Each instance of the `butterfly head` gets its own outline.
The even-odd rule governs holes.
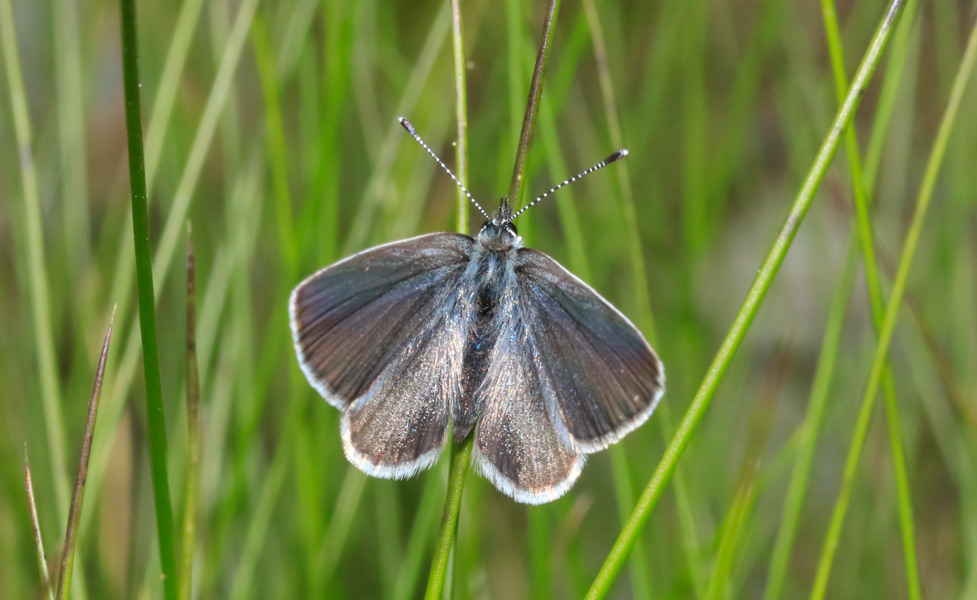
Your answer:
[[[515,215],[509,206],[506,198],[501,198],[499,209],[494,217],[486,221],[481,228],[477,237],[480,242],[487,247],[494,250],[504,250],[515,249],[522,246],[522,239],[519,235],[513,221]]]

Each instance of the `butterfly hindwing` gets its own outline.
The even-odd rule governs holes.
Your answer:
[[[344,450],[351,463],[373,476],[405,478],[434,463],[444,442],[452,402],[458,393],[462,358],[471,291],[460,289],[460,282],[471,252],[472,240],[467,236],[445,233],[426,235],[369,249],[315,273],[294,289],[290,304],[293,337],[303,373],[327,401],[344,411],[341,424]]]
[[[521,502],[535,504],[546,502],[559,497],[571,487],[581,472],[585,456],[568,444],[559,430],[555,390],[540,362],[541,358],[533,341],[524,303],[526,299],[518,284],[512,263],[508,262],[501,266],[507,273],[499,279],[500,292],[496,314],[499,330],[485,375],[478,390],[482,412],[475,434],[474,459],[477,469],[501,491]]]
[[[555,397],[560,420],[572,446],[584,453],[596,452],[615,442],[646,420],[663,394],[665,378],[662,364],[643,337],[630,321],[592,289],[548,256],[537,251],[522,247],[515,258],[519,284],[531,327],[529,333]]]

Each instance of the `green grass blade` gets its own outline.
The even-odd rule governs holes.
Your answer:
[[[199,400],[199,379],[196,344],[196,263],[189,222],[187,228],[187,281],[186,304],[186,386],[187,408],[187,463],[185,477],[184,514],[180,577],[180,600],[190,600],[192,593],[193,562],[197,504],[199,491],[200,467]]]
[[[65,246],[68,267],[75,282],[87,270],[90,253],[89,237],[90,225],[88,200],[87,159],[84,125],[84,109],[81,59],[83,55],[79,38],[79,4],[70,0],[56,0],[53,12],[57,34],[53,36],[57,87],[60,98],[57,103],[60,160],[64,175],[62,186]]]
[[[456,94],[455,111],[457,133],[455,153],[455,174],[464,185],[468,187],[468,157],[467,153],[468,141],[466,66],[460,4],[459,0],[450,0],[452,23],[452,38],[454,85]],[[460,233],[468,233],[468,198],[459,187],[456,192],[457,203],[456,230]]]
[[[78,529],[86,485],[88,468],[97,413],[115,314],[114,310],[104,339],[92,389],[82,444],[78,469],[70,507],[64,544],[62,552],[56,597],[61,600],[69,597]]]
[[[471,460],[471,453],[475,436],[470,434],[458,449],[453,450],[447,495],[442,518],[440,532],[436,546],[425,595],[425,600],[440,600],[446,588],[445,583],[448,577],[449,556],[453,545],[453,540],[457,529],[458,517],[465,480]]]
[[[185,66],[190,45],[200,14],[203,0],[184,0],[181,6],[158,86],[158,90],[153,102],[147,129],[145,150],[146,158],[147,188],[153,189],[156,173],[161,156],[165,134],[170,126],[175,98],[180,87],[179,82]]]
[[[284,279],[290,282],[295,279],[297,268],[297,239],[293,232],[292,201],[288,181],[288,166],[289,162],[285,145],[285,139],[276,73],[268,28],[263,13],[259,12],[254,18],[251,29],[252,39],[261,82],[261,86],[265,103],[265,123],[267,148],[270,161],[274,198],[275,215],[278,228],[279,244],[285,266]]]
[[[888,420],[890,424],[889,435],[892,450],[893,466],[897,483],[900,519],[909,597],[913,600],[919,600],[921,594],[915,548],[915,535],[907,476],[901,439],[894,381],[891,369],[887,363],[883,375],[883,389]],[[884,304],[876,259],[868,206],[869,201],[861,166],[860,153],[855,130],[852,126],[846,133],[846,151],[852,182],[856,213],[856,225],[864,262],[874,326],[877,335],[882,324]],[[840,32],[833,0],[822,0],[822,11],[839,102],[843,100],[844,91],[847,86]],[[907,13],[914,14],[915,2],[907,2]]]
[[[134,0],[121,0],[122,53],[130,181],[132,202],[133,236],[135,249],[140,327],[143,355],[150,459],[159,550],[165,596],[168,600],[175,600],[177,596],[177,574],[175,570],[174,530],[167,465],[167,450],[155,310],[155,303],[148,217],[146,181],[142,137],[142,125],[139,88],[138,54],[135,5]]]
[[[528,156],[535,133],[536,121],[542,94],[543,80],[548,63],[555,22],[559,11],[560,0],[550,0],[544,19],[543,30],[540,40],[536,62],[523,121],[512,177],[507,198],[510,205],[515,208],[520,206],[521,196],[525,187],[525,173]]]
[[[469,469],[474,435],[470,435],[462,444],[456,444],[449,440],[450,475],[440,527],[440,532],[436,543],[425,595],[427,600],[438,600],[451,586],[450,560],[456,534],[465,480]],[[467,186],[467,106],[465,76],[464,41],[459,2],[451,0],[452,34],[457,135],[456,146],[456,175],[463,184]],[[457,193],[458,211],[456,225],[460,233],[468,233],[467,219],[468,198],[459,186]]]
[[[37,510],[37,505],[33,487],[31,472],[27,450],[27,446],[25,442],[24,449],[25,487],[27,496],[38,566],[41,577],[41,586],[45,596],[50,600],[54,600],[54,594],[48,568]]]
[[[899,261],[891,296],[886,306],[885,317],[881,328],[869,378],[863,398],[863,409],[871,404],[871,400],[877,393],[885,368],[888,351],[912,262],[918,244],[936,180],[955,117],[977,54],[977,23],[971,31],[964,56],[956,75],[950,97],[931,150],[917,198],[916,206]],[[819,563],[818,570],[811,596],[812,600],[820,599],[825,595],[832,562],[838,543],[851,492],[858,457],[862,444],[858,441],[864,438],[870,415],[863,410],[859,418],[855,439],[847,461],[842,487],[835,505]],[[901,497],[899,502],[909,502]]]
[[[434,533],[441,503],[438,497],[443,485],[439,478],[433,477],[427,477],[424,484],[424,489],[420,498],[405,551],[401,569],[397,576],[392,596],[393,600],[408,600],[416,596],[415,589],[421,573],[426,556],[427,547]]]
[[[10,0],[0,0],[0,37],[9,87],[9,96],[20,165],[22,191],[24,203],[24,222],[22,226],[26,236],[26,247],[22,250],[27,256],[27,278],[33,329],[33,341],[36,347],[41,389],[41,401],[48,449],[50,457],[56,505],[62,507],[68,504],[67,468],[65,460],[64,431],[60,392],[54,351],[48,279],[44,256],[44,246],[37,176],[33,155],[31,124],[17,46]],[[65,514],[58,510],[58,526],[61,530],[66,524]]]
[[[889,6],[868,48],[844,102],[835,117],[830,129],[821,146],[783,227],[762,265],[731,327],[677,431],[656,470],[641,496],[631,517],[619,536],[587,595],[589,599],[601,598],[606,595],[667,483],[713,397],[718,385],[762,302],[811,203],[844,132],[877,65],[903,3],[899,0],[894,0]]]
[[[810,471],[819,432],[832,381],[842,333],[845,313],[853,289],[857,245],[853,233],[849,239],[846,260],[832,298],[820,352],[811,389],[806,416],[800,427],[800,441],[771,558],[763,600],[774,600],[780,597],[803,502],[808,486]]]

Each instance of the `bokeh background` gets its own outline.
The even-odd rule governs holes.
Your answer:
[[[337,411],[318,398],[297,369],[287,324],[287,293],[307,273],[359,249],[412,234],[455,228],[457,203],[454,185],[395,122],[404,114],[450,166],[455,164],[456,119],[448,2],[186,0],[138,3],[143,110],[171,491],[178,523],[186,477],[185,326],[185,223],[192,222],[197,262],[202,461],[194,574],[195,595],[204,598],[414,598],[423,590],[444,497],[447,460],[411,481],[370,480],[348,465],[341,452]],[[561,4],[528,176],[530,197],[623,146],[631,155],[533,209],[518,223],[529,244],[559,259],[623,310],[651,337],[668,370],[668,393],[652,420],[612,450],[593,456],[575,487],[561,500],[534,509],[518,505],[472,474],[465,489],[450,589],[459,598],[579,597],[587,589],[726,333],[804,178],[838,105],[821,8],[835,3],[702,0],[627,1],[585,0]],[[0,0],[0,277],[0,597],[37,598],[40,582],[23,482],[25,442],[29,449],[42,532],[50,560],[58,557],[99,346],[114,303],[119,303],[82,517],[73,591],[75,598],[161,598],[138,330],[121,71],[118,2]],[[811,590],[876,345],[860,256],[845,275],[854,218],[848,156],[840,150],[786,260],[613,594],[618,598],[759,597],[767,587],[774,545],[785,526],[796,529],[779,597],[802,597]],[[972,80],[949,140],[891,350],[896,402],[914,515],[919,578],[926,598],[977,597],[977,103]],[[976,10],[972,0],[912,1],[855,118],[885,294]],[[470,190],[491,208],[507,190],[545,6],[543,2],[468,0],[461,2],[467,74]],[[887,415],[877,399],[827,589],[831,598],[896,598],[909,596]],[[883,1],[836,2],[847,75],[851,77],[886,6]],[[817,430],[804,425],[834,296],[844,320]],[[798,515],[783,519],[787,491],[801,448],[813,435],[813,458]]]

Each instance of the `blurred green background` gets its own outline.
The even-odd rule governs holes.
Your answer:
[[[194,593],[202,598],[415,597],[423,590],[444,499],[447,460],[411,481],[369,480],[344,461],[336,411],[315,394],[296,367],[287,321],[287,294],[303,276],[355,250],[414,234],[455,228],[455,186],[396,123],[403,114],[448,164],[454,166],[455,113],[450,12],[447,2],[184,0],[138,3],[143,110],[171,491],[177,523],[182,519],[187,446],[184,359],[186,221],[192,222],[197,261],[202,468],[194,558]],[[679,0],[652,2],[585,0],[561,5],[528,174],[530,198],[623,145],[631,155],[529,211],[518,224],[529,244],[548,253],[593,285],[651,336],[669,374],[663,408],[618,447],[593,456],[576,486],[559,501],[535,509],[516,504],[473,473],[466,484],[451,582],[454,598],[580,597],[587,589],[694,393],[774,238],[838,106],[820,5],[814,2]],[[0,597],[38,598],[39,577],[23,480],[24,443],[28,445],[48,559],[58,558],[99,346],[114,303],[118,311],[96,430],[72,589],[75,598],[161,598],[136,305],[117,2],[0,0],[3,53],[0,92]],[[844,269],[854,217],[847,155],[838,154],[774,284],[613,594],[618,598],[759,597],[767,587],[775,541],[786,525],[797,529],[779,597],[805,597],[812,586],[876,344],[860,257],[850,278]],[[977,597],[977,92],[969,89],[956,119],[902,309],[891,354],[924,597]],[[855,118],[886,295],[926,164],[975,13],[972,1],[912,1]],[[545,6],[540,2],[462,1],[469,116],[468,188],[490,208],[507,190]],[[896,598],[909,596],[887,419],[881,396],[875,407],[828,585],[829,598]],[[803,426],[834,295],[841,297],[844,321],[799,514],[782,518],[791,473],[809,430]],[[850,78],[885,8],[883,1],[843,1],[836,6]]]

